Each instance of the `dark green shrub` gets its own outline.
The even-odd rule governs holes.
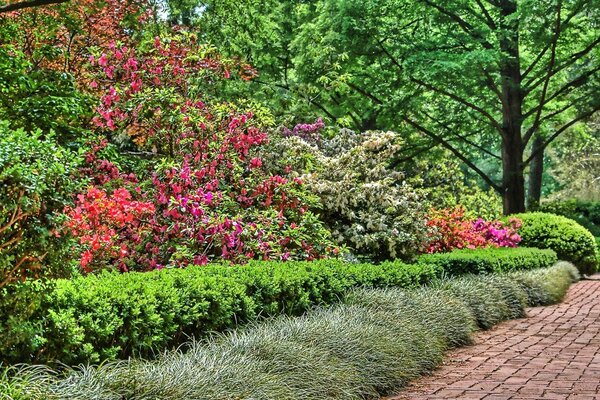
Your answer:
[[[105,272],[99,275],[52,281],[55,287],[37,305],[11,317],[11,327],[3,344],[2,358],[9,362],[46,361],[60,361],[65,363],[96,362],[107,359],[124,358],[131,355],[152,356],[155,352],[184,343],[191,337],[201,337],[212,331],[222,331],[263,316],[298,315],[315,306],[336,303],[347,290],[357,287],[394,287],[409,288],[422,286],[444,275],[471,272],[507,271],[550,266],[556,259],[551,250],[525,249],[486,250],[455,252],[448,257],[438,255],[418,264],[391,262],[379,264],[349,264],[339,260],[324,260],[313,262],[252,262],[244,266],[214,265],[140,273]],[[23,291],[36,288],[33,283],[23,285]]]
[[[263,316],[282,314],[298,315],[317,305],[334,303],[350,288],[358,286],[381,287],[413,287],[422,285],[436,278],[436,270],[434,266],[405,264],[399,262],[376,265],[366,264],[348,264],[338,260],[324,260],[313,262],[252,262],[244,266],[216,265],[157,271],[146,273],[126,273],[109,272],[66,280],[54,280],[55,287],[38,306],[35,314],[14,325],[19,335],[4,343],[3,359],[9,361],[46,361],[59,360],[66,363],[95,362],[106,359],[122,358],[134,354],[149,356],[155,351],[183,343],[193,336],[202,336],[213,331],[220,331]],[[33,288],[36,284],[30,283],[23,286]]]
[[[584,201],[572,199],[573,200],[545,202],[538,207],[538,211],[561,215],[574,220],[587,229],[595,236],[600,236],[600,202]]]
[[[300,317],[293,318],[285,316],[253,324],[245,329],[214,337],[204,342],[193,343],[183,351],[166,352],[153,361],[135,360],[105,363],[99,366],[70,369],[63,375],[41,370],[24,370],[16,376],[12,373],[0,382],[20,395],[19,399],[124,399],[135,400],[150,399],[173,400],[177,399],[222,400],[259,399],[323,400],[378,398],[392,393],[412,379],[431,371],[441,362],[445,349],[468,342],[470,333],[475,329],[474,315],[490,324],[514,316],[510,303],[523,307],[524,289],[536,303],[540,298],[551,303],[560,300],[577,274],[576,268],[567,263],[560,263],[557,267],[493,276],[474,276],[446,281],[439,287],[426,287],[415,290],[387,289],[354,289],[344,299],[344,303],[311,311]]]
[[[455,276],[465,274],[494,273],[543,268],[552,266],[558,260],[555,252],[551,250],[542,250],[534,248],[524,248],[504,248],[464,249],[457,250],[447,253],[426,254],[419,257],[418,262],[423,264],[434,265],[441,269],[447,276]]]
[[[596,272],[598,264],[598,252],[594,238],[590,232],[576,222],[566,217],[545,213],[535,212],[514,215],[521,220],[523,224],[519,231],[522,238],[521,244],[525,246],[551,249],[555,251],[559,259],[571,262],[576,266],[583,275],[589,275]]]
[[[54,143],[54,134],[37,131],[27,132],[22,129],[13,130],[5,120],[0,122],[0,360],[24,354],[25,358],[43,344],[44,338],[37,335],[42,321],[34,317],[44,294],[53,284],[41,279],[69,276],[74,267],[69,260],[69,239],[53,234],[60,225],[60,212],[71,199],[73,191],[78,187],[78,182],[73,178],[80,160],[79,155]],[[22,285],[24,279],[36,279],[35,283]]]

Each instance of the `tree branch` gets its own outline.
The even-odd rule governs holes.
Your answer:
[[[580,86],[584,84],[590,76],[594,75],[596,72],[600,71],[600,65],[595,68],[577,77],[563,86],[550,96],[546,98],[544,102],[539,105],[543,106],[569,90],[571,88]],[[534,107],[523,115],[524,119],[529,117],[536,112],[537,108]]]
[[[523,164],[523,168],[530,163],[533,159],[537,155],[541,152],[563,132],[578,122],[587,118],[594,114],[596,112],[600,110],[600,103],[588,111],[578,116],[568,123],[563,126],[559,129],[544,142],[537,151],[532,152],[525,162]]]
[[[70,0],[31,0],[27,1],[24,1],[16,3],[7,4],[0,7],[0,13],[4,13],[18,10],[26,8],[37,7],[46,5],[59,4],[66,2]]]
[[[285,90],[295,94],[294,90],[285,85],[274,83],[270,83],[262,81],[256,79],[252,81],[266,86],[274,86]],[[308,98],[305,98],[306,100],[324,112],[330,119],[335,120],[337,119],[333,114],[329,112],[326,108],[312,99]]]
[[[455,148],[446,140],[442,137],[432,132],[426,128],[407,117],[403,117],[404,121],[418,130],[430,137],[443,146],[449,150],[458,158],[462,161],[470,168],[483,178],[483,180],[500,193],[502,192],[502,188],[498,185],[488,176],[471,161],[468,159]]]
[[[501,132],[502,128],[498,122],[494,118],[491,114],[482,108],[464,99],[459,96],[452,93],[436,87],[421,80],[417,78],[411,77],[410,79],[414,82],[419,84],[433,91],[444,95],[474,110],[478,112],[482,115],[486,117],[499,132]]]
[[[577,7],[574,7],[573,11],[566,17],[564,21],[561,22],[560,28],[561,34],[567,27],[567,25],[571,20],[574,17],[580,12],[585,4],[585,1],[581,1]],[[550,49],[551,43],[548,43],[522,75],[522,80],[533,70],[535,66],[542,58],[549,49]],[[536,80],[538,78],[534,78],[528,81],[530,83]],[[575,56],[580,53],[576,53],[570,57]]]
[[[488,11],[485,7],[481,0],[476,0],[476,2],[479,7],[483,13],[487,21],[487,25],[493,30],[497,30],[497,26]]]
[[[561,24],[561,15],[562,3],[560,0],[557,6],[557,14],[554,33],[551,45],[551,53],[546,75],[540,99],[539,105],[537,108],[536,116],[532,125],[525,134],[523,140],[524,145],[525,147],[537,129],[538,129],[543,108],[550,80],[553,74],[553,70],[556,58],[556,49],[559,37],[561,32],[560,28]]]
[[[476,134],[480,132],[476,130],[476,132],[464,135],[454,134],[455,137],[479,150],[488,155],[501,161],[501,157],[493,153],[484,147],[469,139],[470,136],[474,136]],[[422,112],[430,119],[435,122],[438,126],[442,127],[446,127],[446,124],[428,113],[424,111]]]
[[[593,50],[596,46],[600,44],[600,36],[579,52],[573,54],[564,62],[557,67],[551,76],[553,76],[557,73],[570,66]],[[528,81],[524,86],[526,87],[525,92],[529,93],[543,82],[545,77],[537,76]]]
[[[454,21],[460,26],[462,30],[478,41],[484,48],[488,49],[492,49],[494,47],[476,32],[474,32],[474,27],[468,22],[463,19],[458,15],[453,13],[439,5],[430,0],[423,0],[426,4],[436,9],[443,14],[447,16]]]
[[[365,90],[350,82],[347,83],[348,86],[362,95],[370,99],[374,102],[379,105],[383,104],[383,101],[381,100],[371,93]]]

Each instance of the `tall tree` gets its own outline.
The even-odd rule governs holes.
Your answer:
[[[600,108],[599,72],[600,68],[600,2],[595,0],[339,0],[306,2],[298,0],[284,2],[291,12],[282,14],[279,7],[259,29],[252,29],[237,18],[239,14],[223,12],[228,2],[207,6],[203,18],[210,19],[213,11],[220,10],[220,28],[232,34],[234,25],[242,34],[234,34],[226,40],[233,45],[245,43],[254,64],[263,75],[256,81],[270,86],[275,94],[281,90],[298,94],[315,108],[329,117],[362,129],[391,129],[402,132],[408,126],[449,150],[503,196],[505,214],[525,210],[525,175],[532,161],[561,134]],[[265,68],[268,58],[253,50],[265,47],[272,63]],[[495,162],[501,173],[482,167]],[[538,147],[531,149],[534,137],[540,137]],[[266,45],[281,31],[272,48]],[[243,7],[252,7],[253,2],[248,0]],[[220,37],[214,29],[211,34]]]

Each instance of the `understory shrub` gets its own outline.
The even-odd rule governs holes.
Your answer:
[[[593,235],[586,229],[573,220],[565,217],[546,213],[535,212],[514,215],[522,221],[522,226],[519,230],[522,240],[521,245],[530,247],[547,248],[555,251],[559,259],[571,262],[576,266],[582,275],[590,275],[596,272],[598,265],[598,250]]]
[[[289,172],[299,176],[310,191],[320,198],[320,217],[328,227],[338,244],[348,246],[353,253],[360,257],[378,261],[397,258],[410,259],[420,251],[426,238],[425,207],[422,199],[412,187],[406,183],[404,175],[400,172],[389,168],[390,160],[404,145],[399,136],[392,132],[372,131],[357,133],[343,128],[331,138],[319,134],[324,125],[319,120],[313,124],[300,124],[292,130],[285,130],[280,137],[273,135],[270,145],[260,149],[266,168],[276,174]]]
[[[469,249],[492,247],[516,247],[521,240],[516,230],[521,226],[521,222],[516,218],[512,218],[505,222],[498,220],[486,220],[482,218],[471,218],[467,216],[465,207],[458,206],[454,208],[442,209],[431,209],[428,216],[427,226],[431,229],[425,251],[429,253],[446,252],[456,249],[470,248]]]
[[[338,250],[323,223],[314,212],[319,199],[307,189],[300,178],[285,173],[273,174],[265,169],[258,150],[270,141],[258,117],[249,110],[238,111],[232,103],[207,103],[206,88],[215,82],[236,76],[248,80],[252,74],[246,65],[223,59],[196,42],[194,35],[180,31],[167,38],[144,39],[132,46],[110,41],[106,48],[93,48],[87,75],[92,89],[98,94],[99,101],[93,121],[99,140],[86,155],[83,173],[88,172],[93,186],[79,194],[75,205],[64,210],[69,219],[64,230],[77,239],[76,249],[84,272],[108,269],[139,271],[204,264],[224,259],[237,264],[251,259],[270,260],[312,260],[337,254]],[[103,137],[154,156],[144,169],[138,168],[134,174],[101,157]]]
[[[409,288],[420,287],[441,277],[467,273],[502,272],[551,266],[557,260],[552,250],[517,249],[485,249],[423,256],[418,264],[407,264],[397,261],[378,264],[352,264],[333,259],[310,262],[272,262],[252,261],[245,266],[213,265],[139,273],[133,272],[125,274],[106,271],[100,274],[54,281],[55,286],[31,312],[32,316],[22,321],[16,315],[8,335],[14,338],[4,348],[2,359],[12,362],[48,362],[59,361],[65,363],[94,362],[137,355],[148,357],[158,351],[184,343],[192,336],[201,337],[212,331],[222,331],[263,316],[298,315],[315,306],[336,303],[347,290],[357,287],[394,287]]]
[[[55,232],[61,223],[59,213],[71,200],[71,193],[80,186],[74,177],[80,158],[78,154],[56,144],[54,133],[38,131],[28,132],[23,129],[11,129],[7,121],[0,121],[0,354],[3,356],[10,352],[13,345],[29,338],[39,322],[31,320],[48,286],[47,279],[68,276],[77,268],[70,261],[68,252],[70,241]],[[27,279],[36,281],[25,290],[21,282]]]
[[[459,275],[468,273],[473,274],[497,272],[505,272],[521,270],[526,270],[549,267],[558,261],[556,253],[553,250],[521,247],[519,248],[495,248],[473,249],[460,249],[445,253],[426,254],[419,257],[417,261],[423,264],[434,265],[445,274],[451,276]]]
[[[560,301],[577,275],[576,269],[567,262],[551,268],[496,276],[474,276],[441,282],[433,286],[414,290],[390,289],[358,289],[350,291],[342,303],[328,308],[314,310],[300,317],[281,317],[202,342],[194,342],[188,348],[166,353],[154,361],[134,360],[105,363],[96,367],[81,367],[58,374],[50,371],[25,369],[22,374],[13,371],[4,378],[6,385],[19,389],[17,399],[115,399],[273,399],[365,399],[390,394],[421,374],[432,372],[442,360],[445,349],[468,343],[477,323],[485,329],[505,319],[520,315],[530,299],[544,299],[550,302]]]

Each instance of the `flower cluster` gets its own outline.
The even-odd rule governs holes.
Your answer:
[[[321,136],[320,132],[326,127],[322,119],[323,118],[318,118],[315,122],[310,124],[308,123],[297,124],[292,130],[286,127],[283,128],[282,133],[283,137],[297,136],[310,143],[319,143],[321,140]]]
[[[151,219],[155,212],[155,206],[150,202],[134,201],[131,193],[125,188],[117,189],[111,194],[99,188],[93,186],[88,188],[87,192],[77,196],[77,204],[75,208],[70,207],[65,210],[69,218],[66,223],[66,227],[69,233],[77,238],[78,246],[81,251],[80,264],[83,270],[87,272],[101,268],[106,262],[115,260],[117,267],[122,271],[127,271],[134,255],[132,249],[141,244],[147,234],[151,232],[153,226]]]
[[[472,229],[480,234],[489,245],[496,247],[517,247],[521,240],[518,230],[521,226],[521,221],[517,218],[510,218],[508,224],[506,224],[500,221],[486,221],[480,218],[472,222]]]
[[[123,271],[160,269],[166,267],[182,267],[190,264],[203,265],[214,260],[228,260],[235,263],[242,263],[249,259],[294,260],[314,260],[337,252],[321,222],[309,209],[314,207],[316,199],[308,193],[301,179],[265,173],[261,159],[252,152],[266,141],[265,133],[249,125],[249,115],[231,116],[215,126],[226,127],[217,131],[202,131],[193,136],[187,135],[179,140],[177,156],[175,160],[165,162],[144,179],[120,173],[113,164],[88,156],[93,163],[111,166],[99,172],[88,192],[78,196],[76,207],[67,209],[68,221],[66,226],[69,232],[78,239],[81,266],[87,272],[113,265]],[[110,195],[105,188],[119,186]]]
[[[245,80],[251,79],[256,72],[248,65],[222,59],[219,55],[210,52],[208,48],[197,43],[193,36],[181,34],[167,40],[156,37],[145,51],[111,42],[107,48],[90,57],[91,74],[90,78],[90,87],[100,93],[100,103],[93,121],[96,126],[109,132],[124,132],[133,139],[136,144],[164,154],[173,155],[174,142],[179,139],[181,132],[187,130],[193,131],[196,126],[209,123],[212,116],[204,102],[197,98],[190,98],[189,94],[201,90],[198,85],[220,79],[227,79],[231,77],[231,70],[236,69],[238,76]]]
[[[481,218],[473,220],[468,218],[463,207],[459,207],[439,210],[431,209],[427,224],[431,229],[429,241],[425,250],[430,253],[451,251],[455,249],[469,248],[471,249],[485,247],[516,247],[521,240],[517,232],[522,223],[517,218],[511,218],[507,224],[501,221],[487,221]]]
[[[79,239],[82,267],[87,270],[113,266],[123,270],[147,270],[207,263],[214,260],[226,260],[240,264],[249,259],[311,260],[336,253],[328,231],[311,211],[317,200],[307,189],[302,180],[287,173],[268,173],[258,150],[268,143],[268,135],[256,126],[253,113],[237,113],[226,105],[213,106],[205,102],[197,85],[199,77],[216,75],[230,76],[226,64],[217,57],[199,57],[190,41],[180,40],[163,41],[156,39],[141,57],[137,50],[113,44],[90,60],[96,70],[95,89],[101,94],[95,122],[99,130],[118,137],[129,135],[141,150],[160,155],[161,161],[151,164],[152,169],[137,175],[121,173],[118,166],[101,157],[102,142],[95,144],[86,156],[87,170],[95,185],[87,195],[79,196],[76,207],[67,213],[71,220],[66,227]],[[110,212],[112,206],[117,216],[127,215],[126,224]],[[95,232],[87,236],[80,226]]]

